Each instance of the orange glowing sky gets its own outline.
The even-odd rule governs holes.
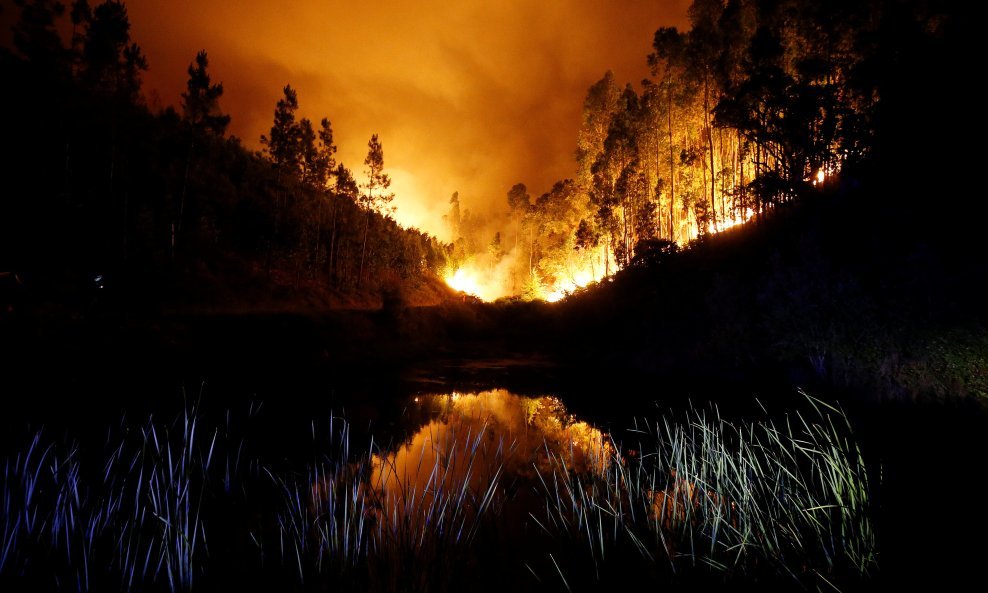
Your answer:
[[[224,83],[223,109],[233,117],[230,131],[257,149],[259,136],[270,128],[274,105],[287,82],[298,90],[301,114],[315,121],[326,115],[333,121],[340,159],[362,179],[363,161],[371,133],[379,133],[384,146],[386,171],[392,175],[399,221],[445,237],[440,221],[453,191],[459,191],[466,207],[503,202],[510,186],[522,180],[535,195],[547,190],[553,181],[574,175],[573,155],[583,99],[588,87],[611,68],[620,82],[637,82],[648,74],[646,59],[654,32],[659,26],[685,25],[688,0],[367,0],[363,1],[309,0],[276,3],[269,0],[128,0],[133,38],[142,46],[151,66],[144,83],[153,106],[177,104],[185,83],[187,66],[198,49],[208,50],[213,78]]]

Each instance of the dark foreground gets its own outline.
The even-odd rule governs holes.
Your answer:
[[[756,398],[773,412],[799,408],[799,386],[828,401],[839,400],[847,411],[871,474],[879,564],[866,579],[844,579],[844,590],[913,587],[920,582],[940,588],[965,582],[980,556],[979,536],[987,526],[970,487],[988,445],[988,415],[977,398],[933,399],[861,398],[859,391],[809,378],[783,365],[701,379],[697,373],[662,373],[604,362],[573,365],[570,353],[551,349],[551,340],[535,340],[509,352],[506,339],[479,340],[469,324],[450,324],[449,319],[475,319],[491,313],[460,306],[453,311],[413,310],[330,314],[316,319],[297,316],[182,317],[145,319],[111,315],[84,319],[9,324],[4,331],[4,395],[9,407],[3,418],[3,452],[8,459],[20,452],[39,428],[54,443],[78,439],[91,461],[99,459],[114,430],[147,428],[149,415],[165,424],[196,404],[201,436],[243,422],[252,426],[244,434],[257,461],[297,468],[313,455],[311,431],[333,415],[350,419],[353,448],[358,449],[372,437],[400,444],[433,417],[410,412],[408,397],[426,393],[472,392],[499,387],[524,395],[556,395],[573,414],[625,441],[634,418],[654,417],[657,411],[715,402],[730,418],[757,418]],[[472,540],[467,551],[436,551],[466,564],[439,574],[450,581],[414,585],[432,590],[463,587],[477,589],[581,590],[590,585],[571,573],[570,582],[539,582],[518,558],[542,558],[553,544],[527,532],[520,535],[529,547],[510,540],[520,534],[501,531]],[[287,587],[295,576],[291,570],[260,573],[240,583],[238,564],[255,552],[246,540],[232,547],[211,543],[196,589]],[[750,576],[725,580],[721,573],[693,570],[670,579],[677,586],[724,587],[729,590],[791,587],[793,581]],[[626,558],[607,563],[595,587],[657,580],[654,570]],[[226,493],[205,491],[206,526],[241,521],[235,511],[219,512]],[[527,564],[545,579],[553,567],[530,559]],[[426,331],[438,316],[447,319],[438,331]],[[500,557],[515,558],[516,566],[502,566]],[[349,582],[358,588],[372,586],[359,579]],[[521,497],[530,487],[515,486]]]

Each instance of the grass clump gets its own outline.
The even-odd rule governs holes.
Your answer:
[[[103,454],[90,454],[76,442],[47,444],[43,432],[35,432],[21,449],[0,463],[0,582],[51,590],[326,589],[365,591],[435,591],[563,588],[572,590],[640,584],[746,586],[832,590],[864,583],[877,566],[868,471],[843,412],[808,396],[806,410],[772,418],[728,420],[714,407],[667,414],[630,430],[634,448],[623,448],[613,437],[574,417],[556,397],[528,399],[493,390],[480,395],[444,395],[442,411],[422,406],[422,424],[399,444],[383,446],[371,436],[367,447],[352,448],[351,424],[330,414],[327,430],[311,429],[311,447],[293,440],[283,454],[264,453],[237,436],[228,412],[225,426],[205,430],[195,407],[166,425],[151,419],[135,427],[124,423],[108,433]]]
[[[471,564],[470,546],[487,521],[498,514],[505,457],[513,446],[505,437],[492,434],[487,424],[455,420],[447,423],[431,423],[410,440],[393,450],[380,446],[372,439],[369,447],[351,455],[348,424],[340,422],[342,429],[335,435],[331,427],[324,451],[302,471],[285,476],[265,470],[282,496],[277,516],[277,539],[281,564],[293,567],[301,585],[310,580],[329,580],[349,585],[356,590],[443,591],[470,576],[462,569]]]
[[[765,583],[823,590],[839,589],[842,583],[859,583],[878,566],[868,471],[843,412],[807,395],[811,416],[800,412],[774,419],[729,421],[713,406],[706,410],[691,409],[678,418],[668,414],[651,423],[640,423],[630,432],[641,440],[625,455],[615,442],[611,459],[597,471],[572,473],[563,455],[553,455],[552,470],[539,475],[547,506],[533,517],[553,539],[567,534],[571,542],[581,542],[582,555],[569,550],[576,558],[590,555],[594,581],[611,565],[637,565],[646,579],[695,579],[745,583]],[[638,560],[627,560],[632,552]]]
[[[43,589],[82,591],[110,589],[126,591],[144,589],[154,583],[167,591],[191,590],[205,543],[205,526],[200,513],[206,481],[216,443],[216,432],[202,440],[194,408],[169,426],[150,421],[136,430],[125,430],[117,444],[107,450],[98,469],[95,463],[85,467],[78,443],[45,443],[43,430],[34,433],[25,451],[5,460],[0,490],[2,494],[0,578],[13,579]]]

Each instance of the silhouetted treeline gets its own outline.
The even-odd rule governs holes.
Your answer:
[[[0,271],[15,270],[35,292],[52,296],[85,294],[99,275],[109,292],[140,291],[143,297],[167,298],[171,292],[236,296],[237,291],[275,287],[285,293],[317,293],[334,298],[359,293],[365,301],[435,283],[436,273],[446,259],[446,247],[429,235],[397,225],[382,201],[383,152],[377,139],[372,168],[376,174],[369,192],[342,163],[335,163],[332,129],[327,118],[317,131],[307,119],[296,120],[297,96],[289,86],[274,110],[274,123],[265,154],[246,149],[237,138],[224,135],[229,119],[220,109],[223,86],[210,81],[206,52],[190,58],[188,85],[180,106],[152,113],[141,96],[141,74],[149,65],[131,35],[125,4],[108,0],[93,7],[80,0],[67,7],[49,0],[17,0],[12,49],[0,49],[2,72],[5,158],[0,203]]]
[[[578,276],[599,278],[663,250],[742,224],[794,199],[860,177],[862,169],[882,158],[889,167],[885,174],[906,180],[906,188],[915,187],[917,176],[964,178],[964,172],[938,170],[948,152],[961,159],[967,151],[950,151],[945,144],[945,123],[962,124],[952,91],[965,76],[958,45],[966,27],[957,2],[926,2],[919,0],[694,0],[689,9],[690,29],[662,28],[656,31],[648,61],[652,75],[639,85],[621,85],[610,71],[588,89],[576,149],[576,174],[539,196],[520,183],[510,189],[501,218],[483,223],[451,225],[454,233],[463,232],[467,254],[482,258],[497,234],[523,253],[511,258],[517,286],[529,281],[546,291]],[[501,253],[494,251],[492,266],[501,261]]]

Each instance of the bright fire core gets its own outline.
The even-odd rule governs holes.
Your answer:
[[[599,248],[593,252],[581,254],[573,250],[565,262],[558,262],[553,268],[551,277],[540,277],[533,273],[528,283],[519,281],[518,266],[527,263],[518,261],[519,253],[511,252],[494,263],[486,254],[469,259],[457,267],[449,269],[443,277],[447,285],[457,291],[491,302],[500,298],[515,296],[552,302],[560,301],[576,291],[602,279],[605,275],[604,270],[617,270],[613,255]],[[712,221],[707,228],[708,234],[715,234],[744,224],[754,216],[754,211],[749,208],[717,221],[716,226]],[[686,228],[687,236],[691,239],[696,238],[698,232],[694,224]],[[605,267],[605,256],[610,260]],[[526,270],[521,276],[528,275]]]
[[[496,289],[483,283],[476,270],[469,269],[465,267],[462,267],[445,276],[446,283],[455,290],[480,298],[486,301],[494,300],[501,296]]]
[[[534,281],[525,287],[517,286],[517,281],[511,279],[507,271],[470,260],[454,270],[449,270],[444,277],[445,283],[455,290],[478,298],[489,303],[501,298],[521,295],[525,297],[550,302],[557,302],[577,290],[586,286],[599,279],[588,266],[586,270],[572,265],[553,281]]]

